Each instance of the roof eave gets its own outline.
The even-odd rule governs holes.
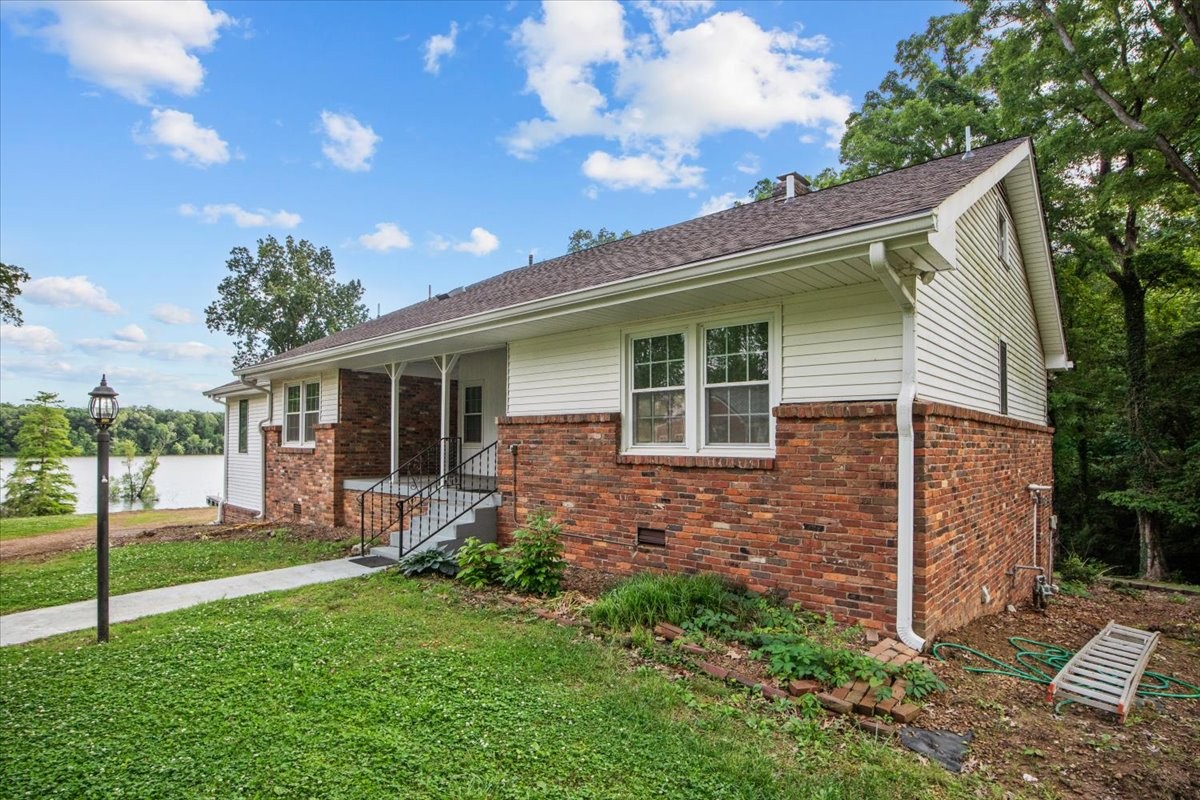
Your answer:
[[[871,242],[928,235],[937,229],[937,219],[932,210],[927,209],[900,217],[860,226],[786,241],[767,246],[694,262],[644,275],[624,279],[402,331],[235,370],[236,375],[266,377],[308,366],[315,366],[343,358],[454,335],[464,334],[552,313],[562,313],[621,302],[627,295],[668,288],[676,292],[688,288],[698,280],[708,285],[740,279],[756,271],[768,272],[794,268],[793,264],[783,263],[854,247],[867,248]]]

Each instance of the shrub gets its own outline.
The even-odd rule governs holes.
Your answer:
[[[399,561],[399,568],[406,577],[413,577],[426,574],[440,574],[449,577],[453,577],[459,569],[455,557],[435,548],[409,555]]]
[[[1069,553],[1058,565],[1058,572],[1064,582],[1079,584],[1086,588],[1092,586],[1109,569],[1106,565],[1091,559],[1086,559],[1075,553]]]
[[[589,616],[596,623],[619,629],[628,629],[638,625],[651,628],[660,621],[682,626],[703,612],[719,613],[732,604],[732,596],[724,580],[713,574],[682,575],[676,574],[657,575],[645,573],[631,577],[607,592],[588,609]]]
[[[525,527],[514,532],[512,545],[504,549],[503,582],[506,587],[529,594],[552,595],[559,591],[566,564],[562,556],[564,548],[560,540],[561,527],[551,522],[548,514],[544,510],[529,514]]]
[[[504,558],[497,544],[493,542],[484,543],[475,537],[469,537],[457,551],[458,571],[457,578],[469,587],[477,589],[487,585],[500,583],[503,577]]]

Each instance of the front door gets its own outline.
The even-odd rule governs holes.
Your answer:
[[[496,418],[505,413],[504,391],[505,387],[506,352],[502,350],[466,354],[461,358],[458,367],[458,430],[462,438],[462,461],[466,461],[497,440]],[[494,474],[495,466],[494,459],[488,459],[489,463],[470,470],[475,473]]]

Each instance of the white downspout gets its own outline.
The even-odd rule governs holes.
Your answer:
[[[917,385],[916,354],[916,299],[888,261],[885,245],[881,241],[870,244],[869,257],[872,268],[899,306],[902,325],[902,351],[901,382],[896,405],[896,420],[898,443],[897,510],[896,631],[902,642],[917,651],[922,650],[926,641],[913,630],[914,549],[914,442],[912,411]]]
[[[224,506],[228,498],[228,489],[229,471],[228,467],[229,455],[228,439],[229,413],[228,401],[224,398],[210,397],[213,401],[223,406],[224,417],[223,422],[223,474],[222,493],[217,506],[217,516],[214,524],[224,524]]]
[[[267,491],[267,435],[265,429],[273,424],[274,399],[272,386],[269,382],[265,389],[256,385],[252,387],[267,394],[268,414],[260,424],[260,468],[261,482],[260,519],[266,519]]]

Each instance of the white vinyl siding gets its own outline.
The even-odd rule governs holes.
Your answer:
[[[781,402],[787,403],[895,399],[899,391],[901,364],[901,319],[895,302],[879,282],[812,292],[787,299],[783,306]]]
[[[1000,341],[1006,342],[1008,383],[1008,416],[1041,424],[1046,420],[1046,390],[1045,363],[1021,255],[1012,222],[1007,223],[1009,268],[1001,264],[997,219],[1008,216],[999,189],[993,189],[962,215],[957,222],[957,262],[955,270],[941,272],[929,286],[918,285],[917,342],[918,393],[921,398],[993,413],[1000,413]]]
[[[587,330],[560,335],[511,342],[509,350],[507,403],[509,416],[598,413],[619,411],[621,406],[620,385],[620,364],[621,332],[616,327]]]
[[[227,398],[226,430],[225,434],[227,481],[227,502],[239,507],[261,512],[262,490],[262,437],[259,424],[267,417],[267,398],[264,393],[247,398]],[[246,453],[238,453],[238,411],[239,399],[248,399]]]

